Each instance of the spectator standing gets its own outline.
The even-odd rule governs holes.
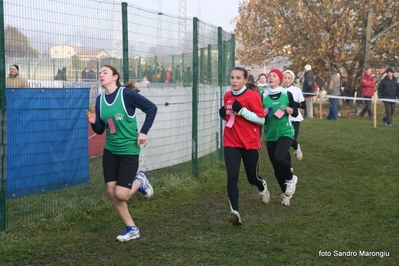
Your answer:
[[[184,87],[188,87],[192,86],[192,83],[193,75],[191,71],[191,68],[189,67],[187,67],[187,69],[183,74],[183,85]]]
[[[150,84],[150,82],[145,75],[142,80],[142,82],[144,85],[144,87],[148,87],[148,84]]]
[[[19,74],[19,65],[15,64],[9,66],[9,74],[6,79],[6,87],[9,88],[25,88],[29,87],[29,85],[26,79],[22,78]]]
[[[171,83],[172,77],[172,68],[170,67],[168,67],[166,73],[166,83]]]
[[[174,69],[172,73],[172,82],[177,84],[181,84],[181,76],[180,67],[178,64]]]
[[[85,68],[84,68],[82,72],[82,81],[84,81],[88,79],[88,75],[89,69]]]
[[[333,96],[339,96],[341,92],[341,81],[339,77],[339,73],[335,70],[334,69],[331,73],[328,83],[327,88],[327,94]],[[338,111],[337,98],[329,98],[329,102],[330,104],[329,109],[329,113],[327,117],[328,120],[333,120],[333,121],[337,120],[338,116]]]
[[[87,76],[87,79],[90,80],[97,80],[97,75],[94,67],[91,67],[91,68]]]
[[[342,78],[340,73],[338,71],[337,75],[340,81],[340,94],[338,95],[346,97],[350,96],[350,94],[345,90],[345,86]],[[341,117],[341,115],[340,111],[342,108],[345,101],[344,99],[338,99],[337,102],[338,113],[338,117]]]
[[[394,72],[392,68],[388,67],[385,72],[386,74],[384,78],[380,81],[378,88],[378,96],[379,100],[384,99],[397,99],[398,95],[398,86],[396,77],[394,76]],[[388,127],[392,127],[392,117],[394,113],[395,107],[395,102],[391,102],[382,100],[384,104],[385,110],[385,116],[383,119],[384,125]]]
[[[256,84],[255,81],[254,77],[251,73],[251,70],[249,69],[247,69],[248,77],[248,82],[255,84]]]
[[[372,120],[373,113],[372,115],[371,104],[371,99],[374,94],[375,87],[376,83],[376,78],[372,75],[372,71],[370,67],[367,67],[365,72],[362,76],[360,80],[360,82],[362,93],[362,97],[370,99],[365,101],[365,106],[361,112],[359,114],[361,118],[364,118],[365,113],[367,112],[370,120],[371,118]]]
[[[143,74],[142,67],[143,66],[139,65],[137,67],[137,72],[136,72],[138,80],[139,78],[140,80]]]
[[[151,82],[152,82],[152,78],[153,74],[150,66],[148,65],[146,65],[145,68],[143,75],[143,79],[144,77],[145,76],[148,81]]]
[[[162,64],[161,68],[160,77],[160,83],[166,83],[166,72],[164,67]]]
[[[227,175],[227,191],[231,210],[229,218],[229,222],[234,226],[238,226],[242,224],[238,202],[239,198],[238,182],[241,162],[242,159],[248,181],[251,185],[256,186],[259,192],[261,200],[264,204],[269,203],[270,197],[266,182],[258,175],[259,157],[261,145],[260,139],[259,128],[264,122],[264,112],[259,94],[245,86],[248,82],[248,75],[246,69],[239,67],[235,67],[231,72],[231,76],[230,81],[232,89],[224,94],[224,105],[219,110],[219,114],[222,119],[227,121],[224,128],[223,141],[225,164]]]
[[[67,71],[66,67],[63,67],[61,73],[62,71],[62,80],[67,81]]]
[[[313,118],[313,110],[312,95],[308,95],[305,93],[312,93],[314,92],[314,88],[315,76],[312,70],[312,68],[310,64],[306,64],[304,68],[304,78],[302,88],[303,93],[306,98],[306,102],[305,117],[309,118]]]
[[[133,71],[133,67],[129,67],[129,80],[135,79],[136,78],[136,74],[134,70]]]
[[[58,71],[55,77],[54,76],[54,80],[63,80],[63,74],[61,69],[58,69]]]
[[[152,81],[158,83],[162,82],[161,79],[161,66],[158,61],[157,64],[154,70],[155,70],[153,74],[153,78]]]

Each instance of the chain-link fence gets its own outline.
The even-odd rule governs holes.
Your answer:
[[[229,80],[230,69],[235,65],[235,36],[195,18],[184,18],[145,9],[125,3],[97,1],[58,0],[16,1],[0,0],[0,14],[4,29],[0,44],[0,73],[6,79],[0,79],[1,121],[1,143],[2,161],[0,192],[0,228],[29,220],[49,217],[59,212],[64,212],[71,208],[86,208],[107,201],[101,163],[104,136],[96,135],[84,121],[85,109],[90,108],[101,91],[98,81],[98,69],[105,64],[113,65],[119,70],[123,82],[134,81],[141,92],[158,106],[157,118],[149,134],[149,145],[140,153],[140,169],[148,171],[152,178],[160,181],[175,176],[200,176],[201,171],[221,158],[221,129],[217,111]],[[138,113],[139,125],[144,119],[144,115]],[[84,159],[78,159],[80,154],[84,154]]]

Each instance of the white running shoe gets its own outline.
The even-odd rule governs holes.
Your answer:
[[[124,233],[116,237],[116,241],[117,240],[121,242],[125,242],[130,240],[139,238],[140,236],[139,228],[136,226],[132,227],[126,227]]]
[[[290,200],[292,196],[293,195],[289,196],[287,196],[284,192],[282,195],[282,200],[281,204],[284,206],[290,206]]]
[[[139,180],[141,183],[141,185],[138,191],[143,194],[144,198],[148,199],[152,197],[154,193],[153,187],[151,185],[147,176],[144,171],[139,171],[136,176],[135,179]]]
[[[296,189],[296,186],[298,179],[296,175],[293,175],[292,179],[291,180],[287,180],[285,184],[286,184],[286,188],[285,193],[287,196],[292,196],[294,193]]]
[[[240,215],[238,211],[232,210],[230,214],[229,219],[228,219],[230,223],[232,223],[233,226],[238,226],[242,225],[242,223]]]
[[[299,143],[298,142],[298,146],[296,150],[294,150],[293,154],[294,154],[297,160],[300,161],[302,159],[303,155],[302,151],[301,151]]]
[[[263,186],[264,186],[264,190],[261,192],[259,192],[259,193],[262,203],[267,204],[270,200],[270,194],[268,190],[266,181],[264,180],[262,180]]]

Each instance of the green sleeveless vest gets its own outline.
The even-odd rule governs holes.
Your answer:
[[[123,93],[124,87],[120,87],[113,103],[108,104],[105,99],[105,93],[101,94],[100,107],[100,116],[101,120],[105,123],[106,129],[106,140],[104,148],[110,152],[117,155],[138,155],[140,152],[140,147],[137,146],[138,130],[136,116],[129,116],[125,109],[123,97]],[[116,132],[115,134],[111,134],[110,126],[108,122],[111,118],[115,126]]]
[[[275,100],[271,99],[269,94],[263,98],[263,106],[265,109],[272,108],[273,114],[268,114],[267,117],[264,129],[266,138],[266,142],[271,141],[277,141],[281,137],[285,137],[294,138],[294,129],[289,119],[289,115],[285,115],[280,118],[276,117],[274,113],[279,109],[286,113],[285,108],[289,106],[289,99],[286,91],[282,91],[279,99]]]

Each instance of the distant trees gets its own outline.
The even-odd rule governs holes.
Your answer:
[[[5,53],[6,57],[38,57],[38,53],[35,49],[30,46],[28,38],[23,34],[15,27],[9,26],[7,26],[4,33],[5,37]]]
[[[283,1],[277,0],[249,0],[241,3],[239,7],[239,15],[236,19],[237,58],[245,65],[268,64],[274,57],[283,56],[293,64],[289,67],[296,71],[301,71],[306,63],[310,63],[317,74],[322,77],[328,77],[329,68],[341,69],[347,76],[346,85],[354,92],[364,68],[366,33],[369,1],[363,0],[287,0]],[[399,33],[399,1],[389,0],[372,0],[373,10],[372,43],[370,53],[370,65],[377,67],[385,67],[391,63],[398,63]]]

